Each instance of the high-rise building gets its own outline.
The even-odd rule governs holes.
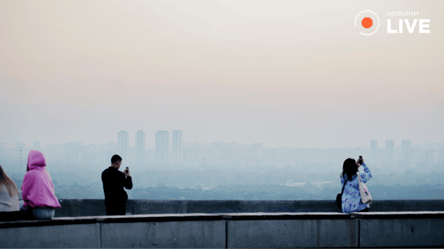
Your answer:
[[[411,141],[409,140],[402,140],[402,149],[403,163],[405,166],[410,167],[411,165],[412,160],[411,156],[412,152],[411,145]]]
[[[136,132],[135,136],[135,140],[136,158],[136,163],[139,165],[144,165],[145,163],[145,132],[144,132],[141,130],[140,130]]]
[[[182,163],[182,131],[180,130],[173,130],[172,133],[172,163],[174,164],[178,164]]]
[[[376,140],[371,140],[370,143],[371,155],[372,163],[375,164],[376,164],[377,156],[378,145],[378,141]]]
[[[168,163],[169,145],[169,132],[167,131],[157,131],[155,134],[155,159],[156,163],[160,164],[164,164]]]
[[[128,132],[127,132],[123,130],[119,132],[118,133],[118,152],[122,159],[128,161],[128,148],[129,144],[128,139]]]
[[[394,167],[394,141],[392,140],[386,140],[385,143],[385,160],[387,164],[391,167]]]

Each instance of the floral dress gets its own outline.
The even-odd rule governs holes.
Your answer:
[[[358,175],[354,175],[351,180],[347,181],[344,190],[342,197],[342,212],[345,213],[356,212],[370,207],[370,204],[365,204],[361,201],[361,197],[359,189],[359,180],[357,176]],[[364,173],[357,173],[361,175],[361,180],[365,183],[372,178],[372,174],[368,167],[364,163],[363,165],[364,169]],[[347,176],[346,174],[344,179],[342,175],[340,175],[341,181],[341,191]]]

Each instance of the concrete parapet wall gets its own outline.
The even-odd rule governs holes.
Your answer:
[[[364,214],[358,218],[359,226],[360,230],[359,243],[361,247],[444,247],[444,216],[434,216],[415,217],[415,215],[420,215],[420,213],[406,212],[399,215],[396,213],[370,213]]]
[[[101,248],[100,239],[100,224],[71,224],[67,225],[39,226],[0,228],[0,247],[3,248]]]
[[[102,226],[102,248],[133,248],[135,247],[142,248],[225,248],[226,239],[225,234],[225,222],[221,220],[216,220],[210,221],[181,221],[159,222],[146,222],[124,223],[104,223]]]
[[[341,219],[343,220],[334,219],[318,220],[309,219],[307,220],[250,220],[228,221],[228,248],[284,248],[301,247],[305,248],[334,247],[358,247],[358,231],[357,221]]]
[[[341,213],[262,213],[182,214],[114,216],[104,216],[65,218],[57,218],[41,221],[18,221],[0,222],[0,247],[7,248],[137,248],[255,248],[340,247],[346,248],[359,247],[444,247],[444,212],[378,212],[345,214]]]
[[[167,213],[172,214],[201,213],[234,213],[257,212],[342,212],[336,206],[334,200],[330,201],[314,201],[310,200],[306,201],[254,201],[232,200],[212,200],[208,201],[202,200],[127,200],[127,212],[134,214],[163,214]],[[371,206],[371,212],[408,211],[444,211],[444,200],[375,200]],[[60,200],[62,208],[56,210],[55,217],[63,217],[94,216],[106,215],[104,201],[103,199],[64,199]]]

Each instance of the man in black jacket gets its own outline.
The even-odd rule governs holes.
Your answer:
[[[114,155],[111,159],[112,165],[108,168],[103,171],[101,177],[102,179],[105,198],[106,212],[107,215],[126,215],[126,200],[129,198],[124,188],[128,189],[132,189],[132,180],[128,169],[122,172],[118,170],[122,162],[122,158],[118,155]]]

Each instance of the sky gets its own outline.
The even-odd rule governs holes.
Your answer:
[[[12,147],[19,142],[41,141],[43,145],[73,141],[92,143],[117,142],[117,131],[128,130],[130,145],[134,147],[134,134],[138,129],[147,132],[147,148],[154,148],[154,133],[158,130],[183,130],[183,140],[187,142],[231,142],[250,143],[261,142],[267,147],[286,147],[295,148],[368,147],[370,139],[377,139],[382,148],[385,139],[393,139],[398,146],[403,138],[411,140],[413,144],[444,141],[444,72],[442,68],[444,57],[444,1],[368,1],[224,0],[101,1],[95,0],[40,1],[4,0],[0,2],[0,141]],[[430,19],[430,34],[411,33],[387,34],[387,18],[396,24],[399,19]],[[364,37],[354,25],[355,16],[363,10],[372,10],[380,17],[380,29],[373,35]],[[420,12],[418,17],[387,17],[387,12],[407,11]]]

